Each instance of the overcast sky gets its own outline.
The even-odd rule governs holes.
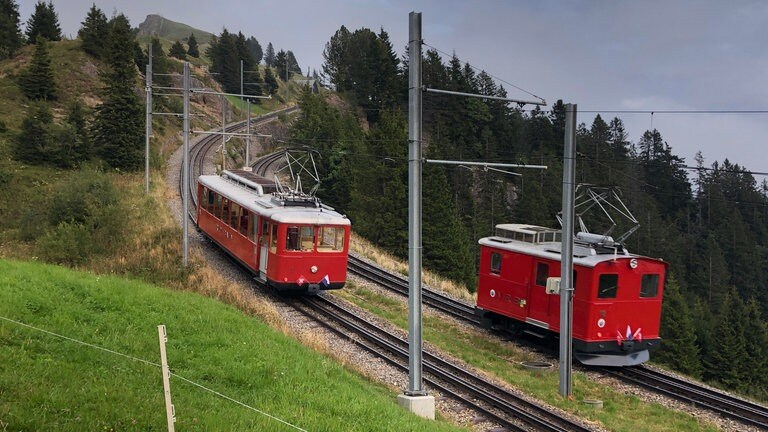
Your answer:
[[[387,30],[399,56],[404,52],[408,35],[408,14],[412,11],[422,12],[424,42],[443,51],[456,54],[471,65],[546,99],[550,104],[558,99],[578,104],[578,122],[590,125],[599,111],[606,121],[618,116],[625,122],[632,142],[637,142],[644,131],[656,127],[675,153],[694,166],[693,155],[702,150],[707,164],[727,158],[753,171],[768,172],[768,113],[664,114],[659,111],[768,111],[768,1],[729,0],[559,1],[500,1],[294,0],[287,2],[244,0],[52,0],[65,35],[75,36],[93,2],[110,17],[115,11],[125,14],[136,27],[151,13],[217,34],[224,28],[257,38],[265,49],[270,41],[276,49],[292,50],[303,70],[321,68],[324,45],[342,24],[352,31],[362,27]],[[22,28],[34,9],[35,0],[19,0]],[[528,95],[505,85],[511,97],[530,99]],[[617,111],[655,111],[654,116],[649,113],[623,113]]]

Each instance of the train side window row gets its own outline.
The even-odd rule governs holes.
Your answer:
[[[209,212],[222,221],[237,230],[242,234],[250,238],[254,238],[255,234],[255,224],[253,223],[254,215],[247,210],[236,203],[229,200],[216,193],[204,188],[202,196],[202,203],[203,209]]]

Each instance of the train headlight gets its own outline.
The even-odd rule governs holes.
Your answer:
[[[636,269],[638,265],[638,263],[637,259],[634,259],[634,258],[629,261],[629,267],[632,269]]]
[[[318,269],[317,266],[313,266],[315,265],[311,266],[310,271],[311,269],[311,273],[317,273]]]
[[[496,293],[494,289],[491,289],[489,293],[492,298],[496,296]]]
[[[604,328],[606,323],[604,319],[602,318],[600,318],[597,322],[597,326],[600,328]]]

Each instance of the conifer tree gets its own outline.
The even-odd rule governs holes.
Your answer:
[[[289,49],[286,53],[286,61],[288,70],[293,73],[301,75],[302,71],[295,57],[294,53]]]
[[[180,41],[176,41],[171,47],[169,51],[169,55],[173,57],[177,58],[181,60],[186,60],[187,51],[184,48]]]
[[[54,100],[57,96],[57,90],[55,82],[53,69],[47,43],[41,36],[38,36],[34,54],[30,65],[21,75],[19,79],[21,87],[24,93],[28,98],[36,100]]]
[[[15,159],[26,163],[38,165],[45,164],[49,158],[52,139],[49,129],[53,121],[53,116],[51,111],[46,103],[38,102],[31,105],[28,111],[27,116],[23,119],[20,133],[17,138],[14,154]]]
[[[144,132],[144,111],[134,90],[136,83],[136,72],[134,61],[133,43],[134,39],[128,19],[122,13],[111,20],[109,36],[106,42],[105,58],[110,68],[101,76],[106,86],[103,103],[96,108],[96,115],[92,128],[92,138],[94,149],[99,156],[111,167],[122,170],[133,171],[143,166]]]
[[[91,146],[88,134],[87,124],[85,108],[81,102],[78,100],[70,104],[66,120],[67,124],[71,126],[74,134],[75,140],[72,151],[73,162],[78,163],[88,160],[91,156]]]
[[[194,33],[191,33],[188,39],[187,44],[188,44],[187,55],[194,58],[199,58],[200,55],[198,43],[194,35]]]
[[[271,67],[266,67],[265,70],[264,82],[267,88],[269,95],[273,95],[277,93],[278,83],[276,78],[273,72]]]
[[[263,58],[263,52],[262,48],[257,39],[252,36],[247,39],[247,45],[254,62],[254,65],[258,65]]]
[[[82,47],[85,52],[97,58],[101,58],[104,47],[104,44],[108,34],[108,21],[106,16],[102,10],[96,7],[95,2],[90,9],[78,32],[78,36],[82,41]]]
[[[11,58],[21,46],[23,43],[23,37],[20,28],[20,22],[18,6],[14,0],[0,0],[0,60]]]
[[[749,393],[764,400],[768,397],[768,326],[761,313],[761,309],[758,301],[753,298],[747,303],[746,308],[745,332],[746,350],[749,355],[748,366],[750,373],[747,378],[748,382],[747,388]]]
[[[677,282],[671,277],[667,282],[664,291],[664,300],[662,308],[661,326],[662,348],[655,353],[655,359],[672,367],[676,370],[694,377],[700,377],[702,368],[698,357],[699,353],[696,342],[695,326],[687,304],[683,298]]]
[[[288,68],[287,55],[284,50],[280,50],[275,56],[273,63],[273,65],[277,72],[278,77],[285,82],[287,82],[290,76],[291,71]]]
[[[264,55],[264,59],[265,65],[270,67],[275,65],[274,64],[275,56],[275,52],[273,46],[271,42],[269,42]]]
[[[45,3],[41,0],[36,3],[34,12],[27,22],[26,35],[28,44],[35,43],[39,35],[49,41],[60,41],[62,36],[57,14],[54,9],[52,1]]]
[[[704,376],[707,380],[717,382],[729,389],[740,391],[744,389],[747,362],[746,341],[744,335],[744,325],[743,304],[736,294],[734,290],[726,296],[721,311],[717,316],[711,337],[711,343],[703,360],[704,370]]]

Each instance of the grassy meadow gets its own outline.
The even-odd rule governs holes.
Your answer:
[[[441,431],[460,430],[444,422],[419,419],[398,407],[393,392],[349,372],[333,360],[316,353],[260,321],[236,309],[193,293],[167,290],[139,282],[78,272],[45,264],[0,260],[0,411],[0,430],[54,430],[71,431],[94,430],[165,430],[165,411],[159,361],[157,325],[164,324],[168,330],[168,360],[173,373],[223,394],[261,412],[234,403],[175,376],[171,380],[178,430],[216,431],[247,430],[375,431],[406,430]],[[110,353],[81,343],[90,344],[114,351]],[[83,343],[57,337],[46,332],[52,332]]]

